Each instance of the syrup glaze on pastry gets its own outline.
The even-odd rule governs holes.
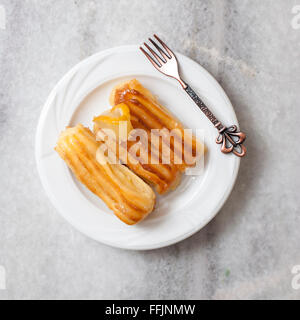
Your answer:
[[[133,163],[134,155],[130,153],[131,148],[135,142],[131,141],[127,141],[127,146],[128,156],[125,163],[131,169],[141,177],[155,186],[158,193],[163,194],[175,188],[179,184],[181,174],[186,168],[195,166],[195,158],[197,150],[197,159],[205,153],[205,146],[196,140],[194,136],[186,134],[181,123],[176,119],[162,106],[157,101],[150,91],[143,87],[136,79],[123,83],[114,88],[110,97],[110,104],[115,107],[126,104],[130,112],[130,120],[131,124],[134,129],[142,129],[146,131],[148,135],[148,162]],[[166,141],[164,137],[160,138],[158,150],[153,150],[153,143],[151,143],[151,132],[154,128],[159,130],[166,129],[174,134],[173,139],[167,141],[170,154],[170,160],[168,164],[162,161],[162,148],[166,146]],[[97,135],[101,130],[101,125],[94,120],[94,131]],[[159,159],[158,163],[151,161],[154,154]],[[118,154],[118,157],[123,161],[122,155]]]
[[[67,128],[60,136],[55,149],[73,172],[79,181],[83,183],[87,188],[102,199],[106,204],[115,214],[120,219],[128,225],[133,225],[141,221],[153,210],[155,203],[155,195],[152,189],[141,179],[126,167],[120,164],[111,164],[99,150],[101,142],[97,141],[94,134],[89,129],[80,124],[73,128]],[[102,157],[100,163],[98,156]]]

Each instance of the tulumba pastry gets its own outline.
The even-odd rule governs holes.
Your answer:
[[[202,157],[205,151],[205,146],[198,141],[194,136],[186,133],[182,124],[169,113],[164,107],[160,105],[155,97],[135,79],[130,81],[120,84],[113,89],[110,98],[110,104],[115,107],[104,115],[94,118],[94,133],[103,139],[105,135],[103,128],[110,128],[114,130],[118,120],[127,121],[129,128],[144,130],[147,134],[147,141],[140,141],[139,146],[139,162],[132,149],[133,145],[137,142],[128,139],[126,146],[127,153],[122,150],[122,143],[116,152],[119,159],[123,162],[133,171],[145,180],[155,186],[158,193],[163,194],[171,190],[176,188],[180,181],[181,175],[188,167],[193,167],[197,158]],[[157,129],[162,135],[159,139],[158,145],[153,144],[153,138]],[[169,162],[164,161],[164,155],[163,150],[168,150]],[[146,151],[148,161],[142,161],[143,147]],[[119,118],[114,117],[117,110],[119,110]],[[172,132],[172,138],[169,137],[167,132]],[[165,130],[167,131],[166,136],[164,134]]]
[[[144,219],[149,213],[153,211],[155,203],[155,195],[153,191],[144,181],[122,164],[112,164],[101,150],[101,142],[97,141],[94,134],[87,128],[80,124],[75,127],[69,128],[62,132],[59,138],[55,149],[61,157],[67,164],[78,180],[84,184],[87,188],[103,200],[106,204],[115,214],[120,219],[128,225],[133,225]]]

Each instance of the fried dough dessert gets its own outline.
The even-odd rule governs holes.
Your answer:
[[[80,124],[75,127],[66,129],[60,136],[55,149],[61,157],[67,164],[78,180],[84,184],[87,188],[103,200],[106,204],[115,214],[120,219],[128,225],[133,225],[141,221],[153,210],[155,203],[155,195],[153,191],[144,181],[122,164],[113,164],[105,157],[104,152],[100,151],[101,142],[97,141],[94,134],[87,128]]]
[[[94,133],[96,134],[97,140],[104,141],[108,148],[115,153],[118,159],[147,182],[155,186],[158,193],[162,194],[175,187],[179,183],[181,172],[172,164],[164,164],[160,163],[157,154],[156,156],[157,164],[152,164],[151,157],[151,147],[149,144],[148,137],[138,144],[136,141],[131,141],[129,134],[133,128],[131,121],[132,117],[129,118],[124,115],[129,115],[129,109],[125,103],[116,106],[108,112],[98,117],[94,118]],[[126,121],[127,125],[126,131],[123,134],[123,138],[127,140],[124,145],[124,141],[120,141],[119,125],[120,121]],[[105,138],[109,136],[109,140]],[[138,145],[138,149],[134,147]]]
[[[205,146],[196,140],[195,137],[184,132],[184,128],[181,123],[172,116],[164,107],[160,105],[155,97],[135,79],[119,85],[113,89],[110,98],[110,104],[115,107],[107,114],[111,119],[116,124],[118,119],[114,117],[113,113],[118,109],[122,109],[127,118],[128,126],[137,129],[143,129],[147,134],[148,140],[142,144],[140,140],[139,162],[136,161],[136,155],[131,150],[135,142],[128,138],[127,145],[127,159],[122,150],[122,143],[117,151],[118,158],[123,162],[134,172],[146,181],[155,186],[158,193],[163,194],[176,188],[179,184],[181,175],[187,168],[195,166],[196,157],[202,157],[205,151]],[[94,133],[98,136],[103,136],[103,128],[107,127],[101,116],[94,119]],[[141,161],[141,155],[144,155],[143,148],[148,154],[148,161]],[[164,161],[164,155],[163,150],[168,150],[167,155],[169,155],[169,161]],[[157,133],[158,144],[153,144],[153,138]],[[153,129],[157,129],[160,133],[154,132]],[[173,133],[170,139],[170,132]],[[130,117],[127,116],[129,110]],[[111,124],[111,129],[114,129]]]

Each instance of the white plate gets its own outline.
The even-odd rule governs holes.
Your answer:
[[[41,113],[36,136],[36,157],[39,174],[47,194],[58,211],[76,228],[86,235],[105,244],[126,249],[145,250],[159,248],[176,243],[190,236],[202,228],[215,216],[230,194],[236,179],[239,167],[240,159],[232,155],[225,155],[220,152],[220,146],[215,144],[216,130],[175,80],[168,78],[157,72],[140,52],[137,46],[125,46],[100,52],[78,64],[59,82],[50,95]],[[202,176],[184,176],[182,183],[176,190],[165,196],[159,197],[156,210],[147,219],[135,226],[128,226],[121,222],[109,211],[104,203],[81,184],[77,182],[67,167],[54,150],[59,133],[68,125],[74,125],[80,122],[92,128],[92,118],[109,108],[108,98],[112,87],[123,80],[136,78],[146,87],[159,97],[160,102],[174,113],[187,127],[204,129],[205,139],[209,152],[205,159],[205,166]],[[228,98],[220,86],[207,71],[195,62],[181,54],[177,54],[183,77],[205,101],[218,118],[228,125],[237,124],[236,115]]]

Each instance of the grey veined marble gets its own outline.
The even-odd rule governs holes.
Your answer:
[[[294,6],[300,2],[295,0],[230,0],[226,1],[192,0],[123,0],[119,1],[63,0],[0,0],[1,18],[5,8],[6,24],[0,23],[0,153],[0,275],[6,271],[6,291],[0,282],[0,299],[76,299],[138,299],[264,299],[300,299],[299,282],[293,280],[292,267],[300,264],[300,179],[299,164],[300,150],[298,144],[300,112],[300,31]],[[248,134],[248,156],[242,162],[237,183],[228,201],[214,220],[196,235],[174,246],[149,252],[130,252],[111,248],[88,239],[75,230],[56,212],[43,191],[37,174],[34,156],[34,137],[39,115],[43,104],[53,86],[72,66],[93,53],[114,46],[139,43],[155,32],[167,39],[172,48],[189,56],[201,64],[216,77],[226,91],[234,105],[241,126]]]

